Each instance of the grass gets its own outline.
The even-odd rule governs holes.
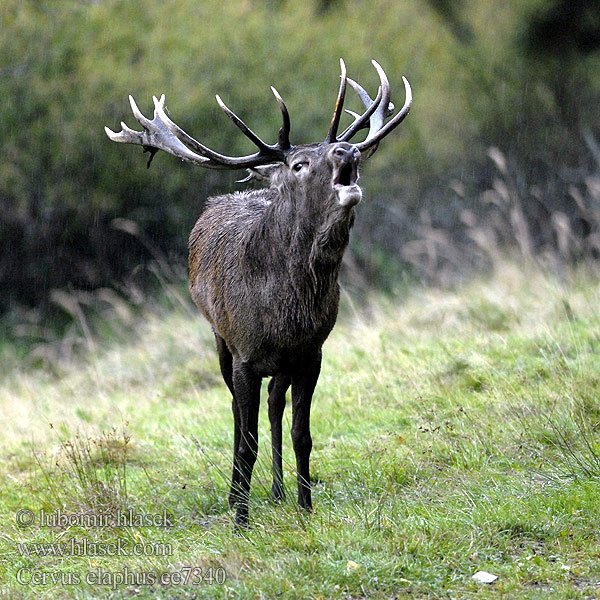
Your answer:
[[[2,430],[0,476],[4,492],[0,502],[1,596],[13,598],[472,598],[587,598],[600,596],[600,447],[600,346],[599,279],[581,270],[560,281],[529,266],[499,265],[494,276],[448,291],[416,289],[406,298],[376,298],[360,310],[347,305],[328,343],[312,412],[314,448],[311,460],[315,510],[310,517],[299,512],[294,501],[294,460],[289,436],[284,437],[285,502],[270,503],[269,428],[265,410],[261,411],[260,448],[251,499],[251,528],[235,536],[226,500],[233,438],[230,402],[220,377],[209,328],[173,290],[171,308],[149,310],[136,320],[135,334],[90,342],[89,331],[82,331],[84,351],[70,352],[70,359],[53,358],[44,368],[25,367],[5,349],[0,394]],[[471,576],[481,569],[500,576],[492,585],[477,584]],[[122,515],[152,517],[156,523],[114,523]],[[116,313],[103,315],[118,332],[121,328]],[[42,515],[56,517],[54,524],[39,523]],[[163,575],[174,584],[149,583]],[[175,578],[188,575],[188,586]],[[289,430],[289,406],[284,419]]]

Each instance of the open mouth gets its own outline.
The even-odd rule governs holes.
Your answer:
[[[339,169],[334,177],[333,184],[336,189],[343,187],[352,186],[357,183],[358,175],[358,163],[355,161],[351,161],[344,165]]]
[[[344,207],[349,208],[359,203],[361,199],[362,195],[360,188],[357,184],[358,178],[358,160],[352,160],[340,165],[333,177],[333,185],[339,204]]]

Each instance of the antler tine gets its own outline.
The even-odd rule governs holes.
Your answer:
[[[137,121],[147,130],[151,125],[151,121],[144,116],[138,107],[131,93],[128,97],[133,114]],[[165,95],[163,93],[161,96],[161,100],[164,104],[165,99]]]
[[[380,83],[382,91],[382,101],[370,121],[370,125],[369,132],[365,141],[367,141],[375,135],[383,126],[386,116],[386,109],[388,108],[390,97],[390,88],[389,81],[384,71],[377,61],[372,60],[373,65],[377,71],[380,78]]]
[[[337,141],[337,133],[342,112],[346,89],[347,77],[346,67],[343,59],[340,59],[341,75],[341,81],[334,112],[329,131],[325,140],[326,143],[332,143]]]
[[[291,146],[289,138],[290,128],[290,117],[286,106],[281,96],[275,88],[271,85],[271,89],[281,110],[283,123],[278,135],[278,145],[281,149],[286,150],[290,148]]]
[[[404,105],[400,111],[388,122],[376,131],[372,132],[370,131],[368,137],[362,142],[355,145],[362,152],[377,145],[381,139],[382,139],[387,135],[403,121],[409,113],[412,105],[412,93],[410,85],[406,78],[402,77],[404,83],[406,96]]]
[[[226,106],[218,94],[217,93],[216,99],[220,107],[240,130],[262,151],[270,152],[274,148],[267,144],[246,125],[237,115]]]
[[[372,101],[370,97],[364,88],[354,80],[348,77],[348,82],[357,94],[365,107],[366,109],[370,105]],[[378,88],[381,89],[381,87]]]
[[[135,131],[131,129],[121,120],[121,131],[117,133],[112,130],[106,126],[104,128],[106,134],[111,140],[115,142],[128,143],[138,143],[142,143],[141,137],[142,133]]]
[[[362,115],[346,110],[350,114],[355,117],[355,121],[338,137],[338,141],[349,141],[356,133],[358,131],[364,127],[380,104],[382,97],[382,90],[379,86],[377,95],[375,99],[371,100],[369,96],[363,88],[356,82],[348,77],[348,82],[358,94],[366,109],[366,110]]]

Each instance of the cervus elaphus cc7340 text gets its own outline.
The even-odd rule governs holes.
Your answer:
[[[277,500],[283,496],[281,442],[286,390],[292,389],[292,440],[296,457],[299,505],[308,510],[312,508],[308,461],[312,446],[309,422],[311,400],[321,367],[321,349],[336,320],[339,299],[338,274],[355,215],[354,208],[362,198],[358,182],[359,158],[372,154],[383,137],[390,133],[408,115],[412,100],[410,86],[404,77],[406,99],[403,108],[394,115],[388,80],[382,68],[373,60],[381,82],[373,101],[361,86],[346,76],[345,64],[341,61],[341,83],[329,131],[323,142],[293,146],[289,141],[290,121],[286,106],[277,91],[272,88],[284,119],[275,145],[266,144],[216,96],[221,108],[259,150],[249,156],[231,157],[213,151],[184,132],[165,113],[165,97],[154,98],[154,119],[145,118],[130,95],[131,108],[143,131],[134,131],[123,124],[119,134],[105,128],[110,140],[141,145],[153,155],[160,149],[198,166],[217,169],[249,169],[249,178],[266,181],[266,187],[210,198],[189,239],[190,290],[193,299],[214,330],[222,375],[233,397],[234,433],[233,473],[229,501],[236,509],[236,524],[247,525],[249,488],[258,448],[258,419],[261,379],[270,376],[268,406],[272,438],[273,468],[272,496]],[[338,132],[347,83],[356,91],[366,109],[342,132]],[[364,141],[352,145],[351,140],[362,129],[369,129]]]

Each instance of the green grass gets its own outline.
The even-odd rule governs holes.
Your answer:
[[[269,428],[265,410],[261,411],[259,458],[252,487],[250,529],[235,536],[226,500],[232,447],[230,400],[220,379],[209,327],[184,302],[174,301],[169,310],[150,309],[138,321],[130,340],[95,340],[91,349],[72,352],[70,360],[48,359],[45,368],[24,367],[6,351],[2,358],[7,371],[0,385],[2,432],[0,527],[2,596],[18,598],[377,598],[429,597],[588,598],[600,595],[600,314],[597,308],[600,281],[589,273],[575,272],[562,282],[534,270],[504,263],[491,278],[468,284],[454,291],[414,290],[407,299],[374,298],[362,310],[347,306],[324,350],[325,360],[312,411],[314,514],[301,514],[295,504],[294,460],[289,436],[283,437],[287,499],[279,505],[269,502],[270,473]],[[130,511],[165,517],[171,526],[89,527],[81,520]],[[227,573],[225,583],[145,585],[140,579],[197,567],[207,575]],[[41,543],[82,548],[83,539],[88,543],[87,556],[28,555],[22,544]],[[118,544],[131,554],[135,543],[142,556],[99,556],[91,550]],[[72,518],[68,525],[40,526],[41,512]],[[37,521],[30,527],[18,527],[15,516],[20,509],[32,510]],[[471,576],[481,569],[500,576],[492,586],[477,584]],[[128,577],[130,585],[111,587],[84,578]],[[53,347],[40,349],[37,354],[56,357]],[[289,406],[284,419],[289,430]]]

